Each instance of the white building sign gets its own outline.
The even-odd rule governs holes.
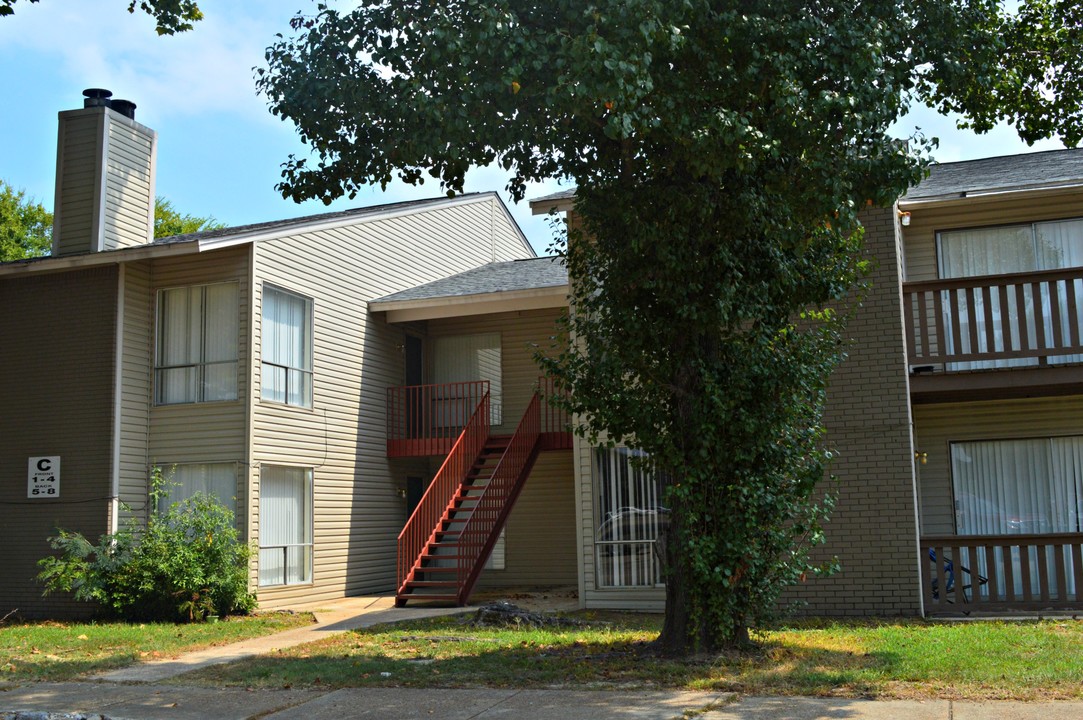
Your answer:
[[[28,464],[28,498],[57,498],[60,494],[60,456],[44,456],[42,457],[30,457]]]

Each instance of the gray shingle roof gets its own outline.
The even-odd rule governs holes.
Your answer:
[[[935,164],[931,166],[929,176],[904,196],[908,200],[954,195],[958,196],[979,191],[1023,189],[1030,187],[1062,184],[1077,181],[1083,182],[1083,148],[1019,154],[972,160]],[[552,201],[572,199],[576,190],[572,188],[531,200],[532,205]]]
[[[407,208],[421,208],[431,205],[437,205],[449,202],[447,197],[436,198],[389,203],[359,208],[274,221],[269,221],[239,226],[226,227],[221,229],[168,237],[155,240],[154,244],[166,244],[199,240],[205,240],[251,233],[259,233],[315,223],[321,223],[341,219],[362,218],[366,216],[386,213]],[[465,193],[455,198],[476,197],[495,193]]]
[[[953,195],[958,196],[979,191],[1023,189],[1029,187],[1063,184],[1074,181],[1083,181],[1083,149],[1068,149],[1013,155],[933,165],[927,178],[906,194],[904,199],[909,200]]]
[[[575,195],[576,190],[575,187],[563,190],[547,195],[530,200],[530,204],[541,203],[548,201],[573,199]]]
[[[439,280],[392,294],[371,302],[376,303],[422,300],[557,287],[566,285],[568,281],[566,269],[557,257],[541,257],[503,262],[491,263]]]

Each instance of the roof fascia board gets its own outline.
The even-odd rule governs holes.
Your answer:
[[[547,215],[551,213],[568,212],[574,210],[574,198],[557,199],[547,200],[542,199],[529,202],[533,215]]]
[[[563,308],[568,306],[568,285],[550,287],[459,296],[396,301],[376,301],[368,303],[371,312],[387,312],[387,322],[395,323],[525,310],[553,308]]]
[[[1025,197],[1031,197],[1036,198],[1064,194],[1069,191],[1078,191],[1083,190],[1083,181],[1072,181],[1063,183],[1013,188],[997,189],[968,192],[964,194],[956,193],[908,200],[903,198],[898,201],[898,207],[903,210],[916,209],[927,207],[946,207],[965,204],[983,200],[996,201]]]
[[[51,258],[29,262],[15,262],[0,266],[0,277],[54,272],[135,261],[166,256],[192,254],[200,252],[197,242],[185,242],[183,243],[149,244],[145,246]]]
[[[305,233],[315,232],[353,225],[357,225],[399,217],[404,217],[443,208],[488,201],[497,196],[493,191],[475,195],[461,196],[440,201],[426,203],[422,206],[411,206],[369,214],[333,218],[308,222],[299,222],[288,226],[262,230],[257,230],[207,239],[196,239],[202,251],[227,247],[250,242],[279,239]]]

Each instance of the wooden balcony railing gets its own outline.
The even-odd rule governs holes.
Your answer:
[[[931,613],[984,611],[999,612],[1010,610],[1083,610],[1083,532],[1034,535],[964,536],[930,536],[921,538],[922,584],[926,611]]]
[[[453,496],[463,481],[489,436],[490,426],[489,396],[486,392],[475,407],[447,457],[398,537],[398,587],[401,588],[414,566],[419,564],[421,554],[436,532]]]
[[[484,397],[487,405],[489,401],[489,381],[477,381],[439,384],[391,387],[387,392],[387,457],[442,455],[449,453]],[[486,415],[486,429],[490,422]]]
[[[946,364],[946,370],[967,370],[1027,364],[1044,364],[1058,357],[1061,362],[1079,360],[1068,356],[1082,354],[1083,316],[1079,301],[1083,291],[1083,267],[1063,270],[904,283],[903,290],[908,358],[910,366]]]
[[[458,541],[458,565],[459,605],[465,604],[498,537],[499,532],[515,504],[539,451],[538,442],[541,428],[540,395],[535,394],[475,506],[468,513]]]

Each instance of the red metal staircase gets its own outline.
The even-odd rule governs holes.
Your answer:
[[[533,397],[514,434],[510,436],[489,436],[489,396],[486,392],[398,539],[398,588],[395,605],[402,607],[410,600],[442,601],[465,605],[541,450],[541,401],[537,394]]]

